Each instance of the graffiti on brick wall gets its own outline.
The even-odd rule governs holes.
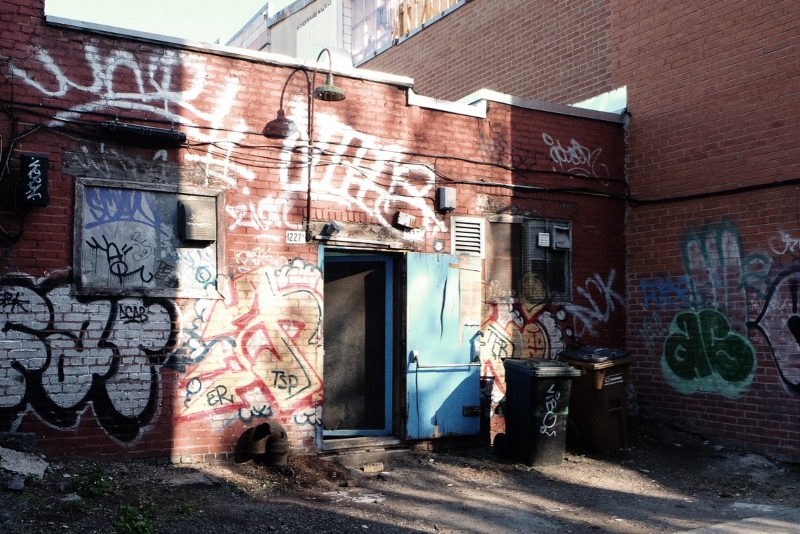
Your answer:
[[[760,277],[750,284],[757,295],[761,296],[760,308],[756,310],[747,326],[756,329],[765,339],[773,358],[780,382],[787,392],[800,396],[800,312],[798,312],[798,288],[800,284],[800,239],[789,232],[780,231],[768,239],[768,247],[773,256],[771,260],[766,259],[762,260],[765,266],[771,261],[775,274],[770,277]]]
[[[654,311],[647,317],[643,321],[637,332],[637,336],[644,346],[648,353],[655,354],[661,352],[661,346],[660,341],[666,336],[667,328],[663,322],[660,314]]]
[[[748,310],[747,287],[755,287],[765,275],[763,269],[769,265],[761,256],[744,257],[739,230],[731,223],[704,226],[686,233],[682,242],[682,251],[691,309],[679,312],[672,318],[662,350],[661,367],[667,382],[680,393],[689,394],[697,392],[716,393],[728,398],[738,398],[750,389],[757,365],[755,349],[745,335],[736,331],[745,327]]]
[[[71,296],[71,276],[54,276],[37,282],[27,277],[8,277],[0,281],[0,311],[4,316],[0,346],[0,428],[13,429],[29,410],[56,428],[73,428],[80,424],[81,416],[90,408],[100,426],[112,437],[123,442],[135,441],[157,414],[161,399],[159,370],[162,366],[179,371],[182,406],[178,420],[187,421],[202,418],[218,421],[220,430],[237,421],[249,424],[258,419],[275,418],[301,426],[316,426],[323,382],[319,375],[322,273],[314,266],[296,258],[280,268],[259,268],[235,279],[229,300],[196,300],[189,311],[180,312],[172,300],[163,298],[79,297]]]
[[[547,133],[542,133],[542,139],[549,148],[549,154],[554,170],[562,171],[579,176],[598,178],[607,180],[610,176],[609,168],[604,164],[598,162],[603,149],[599,147],[592,149],[586,148],[573,138],[566,147],[561,144],[560,140],[555,139]]]
[[[576,286],[575,290],[587,305],[573,303],[564,306],[564,310],[571,318],[573,326],[565,332],[570,338],[580,338],[597,335],[596,328],[609,322],[618,309],[624,308],[625,302],[623,297],[613,288],[616,278],[616,270],[612,269],[605,279],[598,274],[586,279],[583,286]]]
[[[800,236],[796,237],[790,233],[785,231],[780,231],[777,236],[771,236],[769,240],[769,248],[774,255],[779,257],[791,254],[793,255],[800,252]]]
[[[170,50],[137,55],[123,50],[102,51],[94,45],[86,44],[83,49],[89,76],[83,68],[76,69],[73,63],[60,65],[56,58],[64,55],[33,46],[29,55],[39,63],[39,68],[30,71],[10,61],[11,73],[46,96],[62,99],[75,92],[86,96],[85,101],[57,114],[51,126],[60,125],[85,113],[111,109],[133,110],[161,120],[183,125],[193,140],[209,148],[200,152],[190,152],[184,156],[187,161],[203,166],[206,176],[219,179],[234,187],[239,179],[254,180],[256,175],[251,169],[232,160],[235,144],[243,139],[248,128],[245,119],[232,111],[238,93],[242,85],[235,73],[225,76],[220,87],[214,87],[214,98],[207,98],[205,91],[207,82],[212,76],[202,55]],[[211,128],[196,128],[200,123]]]
[[[436,186],[436,175],[428,165],[402,161],[403,148],[398,145],[383,144],[378,137],[354,130],[341,122],[335,116],[318,111],[315,115],[315,128],[314,149],[310,163],[312,167],[312,201],[340,206],[342,210],[362,212],[388,232],[412,239],[423,240],[425,232],[403,232],[393,227],[393,218],[398,209],[406,209],[418,214],[419,227],[430,235],[446,231],[446,224],[437,217],[431,202]],[[309,164],[305,101],[293,101],[288,105],[290,118],[301,126],[295,135],[283,140],[279,172],[279,181],[283,192],[226,206],[230,221],[229,229],[248,228],[265,231],[277,228],[300,230],[303,225],[291,216],[298,200],[298,193],[304,196],[308,188],[307,174],[295,170]],[[263,239],[278,239],[281,237],[262,233]]]
[[[782,385],[790,392],[800,396],[800,312],[798,308],[798,294],[800,290],[800,265],[795,263],[790,265],[777,274],[770,286],[761,311],[755,319],[749,322],[748,326],[756,328],[766,339],[775,362]]]
[[[663,309],[688,308],[690,304],[688,282],[687,276],[682,276],[675,278],[667,276],[650,281],[641,279],[640,284],[643,296],[643,305],[645,309]]]
[[[586,305],[570,304],[553,309],[544,282],[535,285],[536,291],[528,290],[518,297],[514,297],[495,282],[490,282],[486,300],[484,304],[481,345],[482,377],[492,379],[491,401],[496,404],[501,401],[505,393],[505,377],[503,360],[507,358],[543,358],[556,359],[569,342],[580,344],[585,337],[596,336],[599,325],[608,323],[612,316],[624,306],[624,299],[613,288],[617,272],[612,269],[606,279],[596,275],[586,280],[585,284],[576,290]]]
[[[533,304],[509,296],[502,291],[496,283],[490,283],[489,294],[484,306],[480,352],[482,365],[481,376],[485,379],[491,379],[491,401],[495,404],[499,403],[505,395],[505,372],[503,362],[506,358],[546,358],[555,359],[565,347],[562,331],[553,315],[546,308],[546,303],[540,302]]]
[[[123,442],[133,442],[157,414],[160,393],[158,369],[174,349],[178,338],[178,311],[171,300],[155,298],[76,297],[71,295],[71,277],[63,275],[36,281],[26,277],[6,277],[0,281],[0,315],[3,319],[0,347],[0,424],[4,430],[14,429],[27,411],[35,412],[43,421],[58,428],[73,428],[79,424],[82,415],[90,408],[100,426],[112,437]]]
[[[123,50],[103,51],[92,45],[84,45],[85,62],[90,74],[88,84],[82,68],[80,75],[71,75],[67,65],[60,65],[55,54],[42,48],[32,47],[31,54],[42,67],[31,72],[11,62],[12,74],[48,97],[63,98],[74,92],[85,95],[86,101],[56,114],[53,125],[99,109],[117,108],[134,110],[155,118],[182,125],[194,143],[203,146],[204,150],[189,150],[184,155],[185,161],[200,166],[208,178],[215,178],[249,196],[256,174],[248,164],[240,164],[234,154],[247,132],[259,131],[264,125],[248,125],[250,118],[233,108],[243,84],[235,74],[226,75],[221,88],[213,87],[214,98],[207,98],[206,87],[212,73],[201,55],[168,50],[137,55]],[[356,131],[319,109],[315,115],[315,147],[310,163],[318,172],[313,179],[312,195],[315,201],[332,202],[349,211],[361,211],[392,232],[399,232],[392,225],[392,217],[400,208],[418,211],[421,230],[445,233],[447,227],[437,217],[430,202],[435,188],[435,173],[428,165],[402,161],[402,146],[382,143],[378,137]],[[306,174],[295,172],[309,162],[306,118],[307,102],[302,99],[289,102],[287,115],[300,126],[297,135],[284,140],[280,158],[280,182],[284,191],[226,206],[231,229],[239,228],[300,230],[302,226],[291,215],[298,201],[297,193],[306,194]],[[269,241],[281,238],[264,231],[258,236]],[[423,239],[421,232],[405,232],[405,237]],[[102,173],[104,167],[100,164],[95,171]]]
[[[185,371],[180,383],[183,399],[178,420],[185,421],[200,418],[218,420],[221,429],[239,420],[249,425],[253,420],[272,417],[298,424],[316,424],[322,385],[319,363],[321,355],[322,278],[319,268],[300,259],[295,259],[280,268],[261,268],[239,276],[233,281],[230,298],[223,301],[197,301],[191,327],[187,331],[188,339],[182,359],[174,361]]]
[[[688,394],[698,391],[718,393],[729,398],[735,398],[746,392],[750,387],[756,366],[755,349],[746,337],[733,331],[726,317],[719,310],[707,309],[683,311],[676,314],[671,323],[663,346],[662,369],[666,378],[678,391]]]
[[[738,228],[729,222],[704,226],[687,232],[681,242],[685,273],[675,284],[672,277],[663,277],[653,282],[641,281],[644,307],[654,311],[643,323],[637,334],[647,350],[653,350],[656,339],[664,339],[661,348],[661,367],[667,382],[678,391],[687,394],[698,392],[716,393],[732,399],[750,391],[757,365],[755,348],[746,336],[746,328],[752,328],[763,336],[770,350],[780,382],[787,392],[800,396],[800,313],[797,308],[800,283],[800,260],[797,256],[799,239],[782,230],[767,240],[768,255],[756,253],[745,256]],[[660,313],[674,307],[684,309],[675,314],[665,330]]]
[[[545,145],[544,151],[549,157],[553,170],[578,176],[596,178],[607,185],[610,174],[607,165],[598,162],[603,151],[601,147],[591,149],[584,146],[573,138],[565,147],[560,141],[544,131],[541,138]],[[530,170],[538,168],[538,160],[541,153],[534,149],[521,148],[508,141],[504,135],[495,132],[490,137],[479,131],[480,141],[478,150],[487,156],[492,163],[513,167],[518,170]]]

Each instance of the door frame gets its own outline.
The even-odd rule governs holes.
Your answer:
[[[392,435],[394,427],[393,410],[395,401],[394,388],[394,352],[395,340],[394,321],[395,281],[395,256],[371,251],[364,252],[350,249],[326,249],[320,247],[320,262],[323,273],[323,300],[324,298],[324,267],[326,262],[348,263],[381,263],[385,266],[384,333],[384,425],[382,429],[325,430],[322,425],[322,417],[319,417],[320,439],[343,437],[388,436]],[[323,356],[323,400],[321,411],[325,411],[324,376],[325,361]],[[323,325],[324,321],[324,299],[323,301]]]

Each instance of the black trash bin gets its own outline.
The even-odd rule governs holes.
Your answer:
[[[569,405],[570,423],[574,428],[578,444],[592,452],[605,452],[617,448],[628,447],[627,398],[626,387],[629,367],[635,360],[627,350],[602,347],[582,347],[562,352],[558,358],[581,369],[581,376],[574,381]]]
[[[508,454],[517,461],[532,466],[560,465],[563,459],[566,440],[567,420],[570,393],[570,384],[573,378],[580,376],[580,370],[558,361],[526,358],[522,359],[509,358],[504,361],[506,388],[505,408],[506,444]]]

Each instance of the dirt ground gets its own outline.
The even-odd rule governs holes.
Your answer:
[[[47,459],[51,466],[42,480],[26,479],[22,488],[14,489],[14,476],[0,471],[0,533],[172,533],[235,534],[280,532],[317,533],[483,533],[542,532],[609,533],[677,532],[747,517],[769,515],[800,506],[800,465],[783,464],[740,450],[723,448],[699,437],[660,424],[644,422],[632,428],[630,448],[596,456],[568,447],[562,466],[533,468],[498,458],[489,447],[420,454],[409,452],[397,456],[376,474],[350,470],[312,456],[290,456],[288,468],[276,469],[253,463],[180,466],[136,463],[115,464]]]

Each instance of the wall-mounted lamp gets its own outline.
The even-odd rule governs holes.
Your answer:
[[[262,133],[267,137],[284,139],[293,135],[298,131],[296,123],[286,118],[284,109],[281,107],[277,113],[277,118],[267,123]]]
[[[333,76],[329,69],[326,78],[326,83],[323,85],[315,88],[313,95],[315,99],[325,101],[340,101],[346,98],[344,91],[333,84]]]
[[[289,76],[284,84],[280,100],[280,106],[276,118],[268,123],[262,132],[265,136],[273,138],[286,138],[297,132],[297,127],[294,122],[286,118],[283,106],[283,100],[286,88],[293,75],[299,71],[305,75],[307,84],[308,108],[308,130],[310,143],[313,131],[313,100],[332,101],[336,102],[344,100],[346,96],[342,89],[334,85],[332,73],[332,59],[329,49],[325,48],[320,51],[316,60],[311,79],[306,70],[295,69]],[[312,93],[312,88],[315,83],[319,60],[327,51],[330,63],[325,84],[315,88]]]
[[[305,226],[308,239],[311,211],[312,175],[313,162],[312,158],[313,134],[314,100],[331,101],[339,101],[344,100],[346,96],[343,90],[334,85],[332,73],[332,57],[329,48],[324,48],[320,52],[316,60],[311,78],[305,70],[295,69],[286,80],[280,97],[280,107],[277,113],[277,117],[266,125],[262,133],[267,137],[284,139],[296,133],[297,127],[294,122],[286,118],[283,103],[284,94],[289,81],[296,72],[303,72],[306,78],[308,99],[307,132],[308,136],[307,155],[307,204],[305,218]],[[315,83],[319,62],[322,55],[327,52],[329,60],[329,67],[324,85],[315,88],[312,93],[312,88]]]

